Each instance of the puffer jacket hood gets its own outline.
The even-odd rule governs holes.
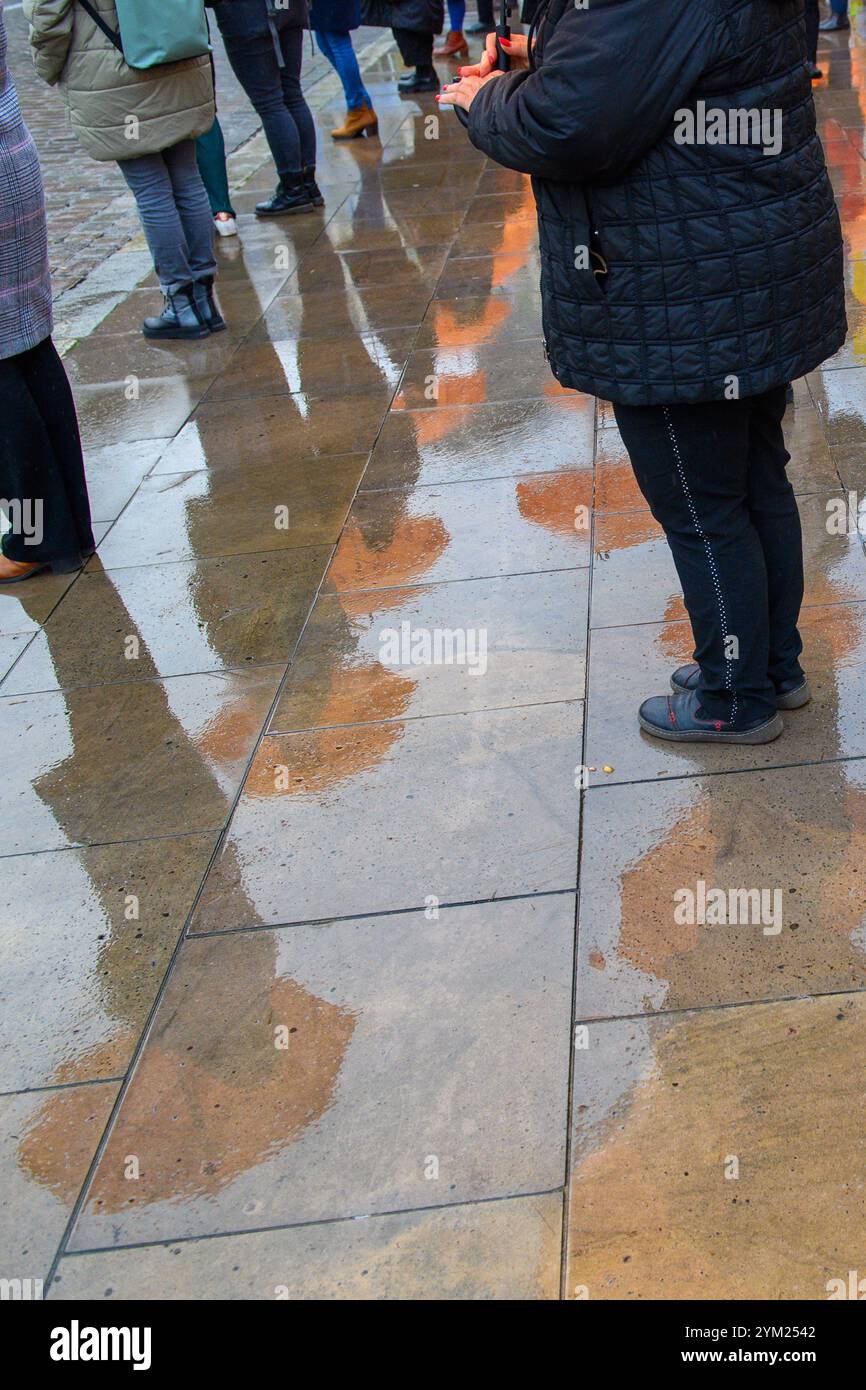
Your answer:
[[[24,0],[24,11],[30,25],[30,41],[37,73],[51,85],[58,84],[65,98],[72,127],[83,149],[96,160],[122,160],[159,152],[184,140],[205,133],[213,124],[215,112],[211,62],[209,54],[144,70],[130,69],[122,55],[77,0]],[[113,31],[119,27],[113,0],[89,0]]]
[[[562,384],[628,405],[663,404],[754,395],[807,373],[842,346],[846,332],[840,223],[818,135],[806,54],[803,0],[595,0],[578,10],[572,0],[551,0],[536,22],[535,70],[505,75],[483,86],[471,105],[468,127],[472,142],[501,164],[532,175],[539,219],[544,329],[550,364]]]

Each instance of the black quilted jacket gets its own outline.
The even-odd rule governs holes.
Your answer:
[[[565,386],[628,404],[689,402],[755,394],[807,373],[840,347],[846,334],[840,225],[817,128],[804,46],[803,0],[592,0],[582,9],[571,0],[550,0],[540,19],[534,72],[510,74],[486,84],[472,103],[468,128],[473,143],[502,165],[532,174],[539,219],[544,331],[551,368]],[[759,112],[766,111],[763,144],[735,142],[756,137]],[[727,143],[688,143],[698,133]]]

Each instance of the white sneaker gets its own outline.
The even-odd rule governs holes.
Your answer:
[[[215,216],[214,223],[218,235],[225,237],[237,236],[238,232],[236,219],[232,216]]]

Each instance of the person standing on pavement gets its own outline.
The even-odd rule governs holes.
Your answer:
[[[672,673],[672,694],[647,698],[638,710],[641,727],[651,735],[668,740],[755,744],[771,741],[783,731],[778,709],[795,709],[809,700],[797,625],[804,585],[801,529],[783,436],[786,384],[814,369],[844,344],[846,327],[841,226],[816,127],[801,0],[597,0],[577,10],[571,0],[549,0],[530,38],[512,37],[513,71],[498,73],[493,35],[481,64],[467,69],[439,100],[466,110],[471,143],[504,166],[532,175],[539,219],[545,352],[559,383],[610,401],[639,486],[672,551],[695,638],[695,662]]]
[[[313,118],[301,88],[301,74],[304,31],[308,24],[307,0],[208,0],[218,23],[231,67],[260,119],[279,178],[274,196],[255,205],[255,214],[261,218],[311,212],[325,203],[315,180],[316,134]]]
[[[343,87],[348,112],[343,124],[330,132],[335,140],[353,139],[363,135],[374,136],[378,130],[378,120],[372,105],[372,100],[363,83],[352,41],[351,32],[359,27],[361,20],[360,0],[313,0],[310,19],[318,48],[336,70]]]
[[[0,2],[0,203],[4,212],[0,224],[0,499],[10,527],[0,541],[0,585],[17,584],[48,568],[60,573],[79,569],[95,548],[76,411],[68,379],[52,340],[52,300],[42,179],[36,148],[23,121],[14,85],[6,63],[7,42],[3,6]]]
[[[372,27],[386,27],[391,29],[405,66],[411,70],[398,79],[398,92],[409,95],[439,91],[439,82],[433,63],[433,48],[434,36],[442,32],[444,21],[444,0],[361,0],[362,23]]]
[[[821,31],[832,32],[850,29],[850,22],[848,14],[848,0],[829,0],[831,13],[820,25]]]
[[[469,55],[468,43],[464,33],[466,6],[465,0],[447,0],[447,6],[449,21],[449,28],[444,41],[439,47],[434,49],[434,58],[455,59]]]
[[[131,68],[108,32],[119,34],[118,18],[112,0],[23,0],[36,71],[48,84],[61,86],[72,128],[85,152],[98,161],[116,161],[134,196],[165,300],[163,314],[144,319],[143,332],[148,338],[199,339],[226,328],[214,297],[213,225],[206,193],[197,167],[195,139],[212,127],[215,113],[209,54],[144,69]]]

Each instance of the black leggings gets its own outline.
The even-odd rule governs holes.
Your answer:
[[[50,561],[55,572],[66,572],[78,568],[94,547],[89,504],[77,418],[72,393],[60,358],[50,337],[31,349],[0,361],[0,498],[14,528],[3,536],[2,551],[8,559],[26,563]]]

